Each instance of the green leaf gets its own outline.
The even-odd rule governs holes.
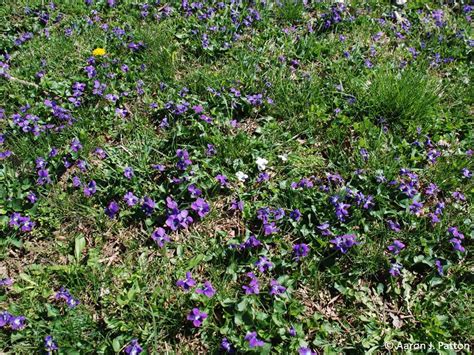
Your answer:
[[[79,262],[82,258],[82,253],[85,248],[86,244],[86,242],[85,237],[81,234],[75,238],[75,249],[74,254],[77,262]]]

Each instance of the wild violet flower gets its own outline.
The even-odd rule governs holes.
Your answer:
[[[176,151],[176,155],[178,158],[178,163],[177,161],[176,167],[180,170],[186,170],[188,166],[189,166],[193,163],[192,162],[189,158],[189,152],[188,154],[187,150],[179,149]]]
[[[61,287],[59,291],[55,294],[55,300],[60,300],[65,301],[69,308],[75,308],[79,303],[79,301],[72,296],[68,290],[63,287]]]
[[[263,256],[256,262],[255,261],[255,266],[257,266],[258,270],[263,273],[273,268],[273,264],[267,257]]]
[[[176,284],[178,287],[182,288],[186,292],[196,285],[196,281],[192,278],[191,272],[186,272],[186,278],[181,280],[178,280]]]
[[[4,279],[0,279],[0,287],[8,287],[12,285],[13,284],[13,280],[10,278],[2,278]]]
[[[248,175],[241,171],[238,171],[236,174],[237,179],[241,182],[245,182],[248,178]]]
[[[191,209],[198,213],[199,217],[202,218],[206,216],[210,211],[210,209],[209,205],[204,199],[200,198],[199,197],[196,201],[191,204]]]
[[[302,244],[297,244],[293,246],[293,253],[296,260],[300,260],[301,258],[306,257],[309,253],[309,247],[307,244],[301,243]]]
[[[188,314],[187,319],[187,320],[192,321],[193,325],[196,327],[200,327],[205,319],[208,317],[208,314],[199,310],[199,308],[193,308],[193,310]]]
[[[170,239],[166,233],[165,229],[161,228],[163,227],[159,227],[152,233],[151,237],[160,248],[161,248],[166,244],[164,243],[170,242]]]
[[[138,203],[139,199],[138,197],[133,194],[133,193],[129,191],[125,194],[123,199],[127,204],[129,207],[133,207],[134,206]]]
[[[316,227],[320,230],[322,235],[325,236],[331,236],[332,234],[332,232],[328,229],[330,228],[330,224],[327,222],[325,222]]]
[[[25,323],[26,321],[26,317],[22,316],[11,316],[9,320],[9,325],[12,330],[19,330],[23,329],[26,325]]]
[[[154,200],[147,196],[146,195],[143,199],[142,206],[141,205],[143,212],[146,214],[144,215],[150,216],[153,212],[156,207],[156,204]]]
[[[130,180],[134,175],[134,173],[133,168],[129,167],[125,167],[125,168],[123,173],[126,178]]]
[[[395,240],[392,245],[388,246],[388,249],[391,253],[395,255],[399,254],[401,250],[405,248],[405,244],[398,240]]]
[[[259,156],[256,160],[256,162],[257,166],[260,171],[266,170],[267,164],[268,164],[268,160],[260,157]]]
[[[243,249],[259,248],[262,244],[254,235],[250,235],[248,239],[245,242],[241,243],[240,248]]]
[[[297,334],[296,329],[292,326],[291,326],[288,332],[290,336],[295,337]]]
[[[143,350],[141,346],[139,345],[138,340],[139,339],[132,339],[129,344],[124,350],[126,354],[131,355],[135,355],[140,354]]]
[[[265,345],[265,343],[261,340],[257,338],[257,333],[255,332],[251,332],[247,334],[244,339],[245,340],[249,343],[249,346],[250,348],[261,347]]]
[[[0,328],[2,328],[8,325],[9,325],[10,320],[13,316],[8,312],[6,311],[2,311],[0,314]]]
[[[111,219],[113,219],[118,212],[119,212],[120,208],[117,202],[113,201],[111,201],[108,206],[105,210],[105,214]]]
[[[220,174],[216,176],[216,180],[218,181],[222,188],[223,187],[228,187],[228,180],[226,176],[221,174]]]
[[[286,288],[280,284],[275,280],[271,280],[270,283],[270,289],[269,294],[273,296],[282,294],[283,293],[286,291]]]
[[[53,339],[53,337],[49,335],[44,338],[44,344],[45,350],[49,353],[59,349],[58,345],[57,344]]]
[[[275,223],[273,222],[269,223],[264,224],[263,229],[265,237],[266,236],[273,234],[278,232],[279,230]]]
[[[294,209],[296,210],[291,211],[289,215],[290,218],[295,221],[299,221],[301,217],[301,213],[298,209]]]
[[[214,296],[216,292],[212,285],[209,281],[207,281],[203,284],[205,285],[201,288],[197,288],[195,292],[199,294],[202,294],[209,298],[213,297]]]
[[[84,196],[89,197],[96,193],[97,190],[96,183],[94,180],[92,180],[85,186],[83,190]]]
[[[306,347],[300,347],[298,350],[298,354],[301,355],[318,355],[318,353],[311,350],[310,348]]]
[[[347,234],[343,235],[337,236],[333,239],[329,241],[334,245],[334,248],[344,254],[347,253],[348,250],[355,245],[359,244],[360,243],[356,241],[356,236],[353,234]]]
[[[82,147],[81,142],[76,138],[74,138],[71,143],[70,147],[73,152],[78,152]]]
[[[442,264],[440,260],[438,258],[435,262],[435,263],[439,276],[444,276],[444,272]]]
[[[402,265],[398,263],[393,263],[395,264],[392,264],[390,269],[389,272],[390,273],[392,277],[397,277],[401,275],[401,270],[403,267]]]
[[[461,239],[464,239],[464,234],[460,232],[456,226],[453,226],[448,228],[448,231],[453,237]]]
[[[221,341],[220,346],[221,350],[225,351],[225,352],[229,353],[233,352],[233,347],[231,343],[229,342],[227,338],[223,338]]]
[[[468,170],[467,168],[463,168],[462,171],[462,175],[463,177],[468,179],[472,178],[473,174],[473,173]]]
[[[462,241],[461,240],[456,238],[454,238],[450,239],[451,244],[452,243],[454,251],[458,251],[462,253],[466,252],[465,251],[465,248],[461,245]]]
[[[188,191],[191,195],[191,197],[196,197],[202,195],[202,190],[198,188],[195,184],[192,184],[188,186]]]
[[[250,279],[250,281],[248,285],[241,286],[247,295],[255,294],[259,294],[260,288],[259,282],[254,273],[250,272],[246,274]]]
[[[236,210],[243,211],[244,206],[244,202],[240,200],[241,201],[233,200],[232,199],[230,209],[232,210]]]
[[[400,224],[398,222],[391,220],[387,220],[387,223],[392,231],[397,232],[401,232]]]

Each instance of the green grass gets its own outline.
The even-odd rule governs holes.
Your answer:
[[[11,277],[14,285],[0,288],[0,310],[27,317],[24,329],[0,328],[0,352],[19,354],[44,352],[44,336],[52,335],[62,354],[121,353],[136,338],[146,354],[218,353],[224,336],[239,353],[295,353],[306,347],[321,353],[385,353],[385,343],[404,344],[473,343],[471,294],[474,180],[467,175],[474,170],[470,149],[474,149],[472,117],[472,27],[463,8],[412,0],[403,8],[381,1],[354,1],[344,7],[317,2],[306,7],[300,2],[286,1],[218,7],[213,1],[213,14],[205,20],[211,1],[186,15],[179,2],[168,2],[173,10],[165,16],[166,5],[149,1],[148,16],[142,16],[143,4],[122,1],[116,8],[98,0],[90,7],[83,2],[57,2],[55,9],[39,1],[7,1],[0,6],[0,47],[12,56],[0,58],[13,78],[0,77],[0,105],[6,116],[0,119],[1,151],[11,150],[13,154],[0,162],[0,279]],[[43,103],[52,99],[75,118],[61,130],[33,134],[20,128],[13,114],[36,118],[41,126],[65,124]],[[195,219],[189,228],[170,231],[166,198],[171,197]],[[209,280],[217,292],[211,299],[192,290],[186,293],[175,284],[190,270],[199,287]],[[283,218],[270,218],[279,231],[266,236],[260,215],[264,209],[285,211]],[[332,246],[332,238],[353,233],[358,243],[343,254]],[[8,225],[14,212],[31,218],[36,224],[30,233]],[[193,184],[210,206],[210,213],[201,219],[193,208]],[[52,183],[38,186],[38,157],[45,159]],[[64,286],[80,304],[73,309],[53,297]],[[185,318],[195,306],[209,315],[199,328]],[[155,229],[164,226],[171,240],[161,248],[150,238]],[[249,284],[248,272],[255,272],[261,288],[258,294],[245,294],[243,287]],[[186,149],[192,164],[184,171],[177,169],[177,149]],[[75,82],[87,84],[79,108],[71,102]],[[449,227],[458,227],[465,252],[455,251]],[[147,216],[140,206],[145,195],[157,202],[154,212]],[[253,331],[266,345],[252,349],[244,336]],[[271,296],[269,282],[275,279],[287,289],[281,296]],[[254,234],[263,245],[244,250],[237,247]],[[309,255],[296,260],[293,246],[303,243],[309,246]],[[272,262],[273,268],[261,273],[255,265],[264,256]],[[113,200],[121,207],[115,218],[109,218],[104,211]],[[98,191],[91,197],[83,196],[84,185],[95,180]],[[343,220],[337,218],[337,202],[346,202],[349,215]],[[141,201],[132,207],[126,205],[123,195],[132,191]],[[407,246],[395,255],[387,249],[397,239]],[[18,46],[13,42],[24,32],[33,32],[33,38]],[[93,94],[94,80],[107,85],[103,96]],[[256,163],[259,158],[267,159],[267,181]],[[200,104],[212,123],[205,122],[193,109]],[[409,210],[414,201],[424,202],[418,216]],[[89,79],[84,68],[94,62],[97,75]],[[105,57],[90,58],[96,47],[106,48]],[[229,179],[228,187],[220,186],[215,177],[221,173]],[[404,266],[396,278],[389,271],[395,262]],[[73,139],[81,141],[82,149],[74,153],[70,146]],[[231,210],[232,200],[245,203],[242,211]],[[389,228],[388,219],[400,223],[400,233]],[[440,191],[431,196],[426,190],[434,182]],[[145,44],[136,52],[127,47],[130,42]],[[100,146],[108,156],[101,160],[94,151]],[[122,172],[132,166],[135,175],[129,180]],[[33,191],[39,199],[33,205],[26,198]],[[317,227],[330,223],[330,237]],[[409,196],[403,192],[405,183],[416,190]],[[296,208],[302,215],[297,221],[289,217]],[[38,16],[47,12],[51,17],[46,25]],[[313,187],[293,187],[304,179]],[[241,171],[249,176],[244,183],[236,177]],[[156,163],[166,166],[164,173],[152,168]],[[441,27],[436,22],[439,8],[443,11]],[[85,172],[76,165],[81,159],[87,163]],[[73,187],[73,176],[84,184],[79,188]],[[119,96],[115,103],[106,98],[106,93]],[[127,110],[126,118],[116,114],[116,109]],[[444,275],[439,275],[436,262],[441,261]],[[367,196],[373,197],[373,205],[365,206]],[[57,156],[49,156],[52,147],[59,149]],[[466,200],[456,199],[454,192],[462,193]],[[441,221],[431,223],[435,211]],[[215,154],[208,154],[209,145],[214,145]],[[179,104],[189,105],[182,113]]]

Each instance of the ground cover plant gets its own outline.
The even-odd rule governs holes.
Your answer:
[[[64,1],[4,0],[0,6],[0,351],[10,353],[125,354],[271,353],[294,354],[385,352],[388,344],[469,344],[473,339],[472,294],[473,182],[472,19],[474,8],[466,0],[447,5],[434,1],[414,0],[399,5],[385,1],[318,2],[272,1]],[[431,350],[449,353],[456,351],[443,348]]]

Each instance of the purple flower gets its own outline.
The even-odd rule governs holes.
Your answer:
[[[293,337],[295,337],[297,334],[296,330],[293,326],[291,327],[290,327],[289,331],[289,335]]]
[[[207,281],[203,284],[205,285],[201,288],[196,289],[196,293],[205,295],[206,296],[209,298],[210,298],[214,296],[216,292],[212,285],[209,281]]]
[[[271,263],[267,257],[263,256],[262,256],[255,264],[260,272],[264,273],[265,272],[273,268],[273,263]]]
[[[458,191],[454,191],[452,194],[453,198],[458,201],[466,201],[465,195]]]
[[[188,186],[188,190],[190,193],[192,197],[196,197],[202,195],[202,190],[198,188],[195,184],[192,184]]]
[[[63,287],[61,287],[59,291],[55,294],[55,299],[65,301],[67,305],[71,308],[75,308],[79,303],[79,301],[73,298],[73,297],[68,290]]]
[[[413,200],[412,204],[409,207],[410,212],[418,216],[421,214],[423,207],[423,203],[419,202],[420,201]]]
[[[13,316],[9,313],[10,312],[4,311],[0,313],[0,328],[2,328],[9,324],[10,320],[12,317]]]
[[[361,148],[359,151],[360,154],[364,161],[368,161],[369,155],[368,151],[364,148]]]
[[[196,281],[192,278],[191,272],[186,272],[186,278],[182,280],[178,280],[176,284],[179,287],[186,291],[188,291],[193,287],[196,285]]]
[[[136,355],[141,353],[143,349],[142,348],[139,344],[138,341],[138,339],[132,339],[129,344],[124,350],[126,354],[132,355]]]
[[[392,276],[393,277],[397,277],[401,275],[401,270],[403,267],[402,265],[398,263],[393,263],[395,264],[392,264],[390,269],[389,272]]]
[[[186,228],[193,222],[193,218],[189,216],[189,212],[186,210],[181,211],[177,210],[169,215],[165,223],[171,230],[175,231],[179,229],[180,228]]]
[[[101,148],[96,148],[94,151],[95,155],[101,159],[105,159],[107,157],[107,153]]]
[[[387,220],[387,223],[392,231],[396,232],[400,232],[401,231],[400,226],[401,225],[397,222],[392,220]]]
[[[223,338],[220,345],[220,348],[226,352],[231,353],[229,352],[233,352],[233,348],[231,343],[229,342],[227,338]]]
[[[472,178],[473,175],[472,172],[470,172],[467,168],[463,168],[462,171],[463,178],[464,177],[469,179]]]
[[[301,211],[300,213],[299,209],[294,209],[296,210],[291,211],[289,216],[290,216],[291,219],[295,221],[299,221],[301,217]]]
[[[150,216],[153,212],[156,207],[156,203],[150,197],[146,196],[143,199],[142,206],[141,206],[144,213],[148,216]]]
[[[81,186],[81,182],[79,177],[77,176],[73,176],[72,181],[73,187],[77,188]]]
[[[178,161],[176,165],[179,170],[186,170],[188,166],[192,164],[192,162],[189,158],[189,154],[187,151],[187,150],[178,149],[176,152],[176,156],[178,157]]]
[[[193,308],[193,310],[188,314],[187,319],[187,320],[192,321],[194,326],[196,327],[200,327],[201,326],[203,321],[208,317],[207,313],[203,312],[200,311],[199,308]]]
[[[435,262],[435,263],[437,270],[437,271],[440,276],[444,276],[444,272],[442,264],[440,260],[438,258]]]
[[[159,227],[152,233],[151,237],[156,243],[160,248],[162,248],[166,242],[170,242],[170,240],[166,233],[165,229],[161,227]]]
[[[360,243],[356,241],[356,236],[353,234],[347,234],[343,235],[337,236],[333,239],[329,241],[333,244],[334,244],[334,249],[338,250],[344,254],[347,253],[348,250],[355,245],[359,244]]]
[[[0,279],[0,287],[7,287],[12,285],[13,283],[12,279],[10,278],[2,278],[4,279]]]
[[[306,347],[300,347],[298,350],[298,354],[301,355],[317,355],[318,353],[311,350],[310,348]]]
[[[129,191],[124,196],[124,200],[127,204],[130,208],[131,207],[135,206],[138,202],[139,201],[138,197],[133,194],[133,193]]]
[[[249,342],[250,349],[251,348],[260,347],[264,346],[265,343],[257,338],[257,333],[255,332],[251,332],[247,334],[244,339]]]
[[[128,179],[130,180],[134,175],[134,172],[132,168],[130,167],[126,167],[124,170],[124,176]]]
[[[345,219],[349,214],[350,213],[346,210],[351,206],[348,204],[346,204],[342,202],[337,202],[334,204],[336,211],[336,217],[341,221],[345,221]]]
[[[240,248],[243,249],[256,248],[262,245],[261,243],[254,235],[250,235],[248,239],[240,245]]]
[[[82,145],[78,138],[74,138],[71,142],[71,149],[73,152],[77,152],[82,149]]]
[[[233,210],[238,210],[243,211],[244,206],[244,202],[240,200],[239,201],[235,200],[234,199],[231,203],[230,209]]]
[[[330,228],[330,224],[327,222],[325,222],[320,225],[316,227],[322,232],[320,233],[324,236],[331,236],[332,234],[332,232],[328,229]]]
[[[220,174],[216,176],[216,180],[219,182],[222,187],[227,187],[228,185],[228,180],[226,176],[221,174]]]
[[[259,282],[254,273],[250,272],[246,274],[250,279],[250,281],[248,285],[246,285],[242,286],[242,287],[247,295],[254,294],[259,294],[260,289],[259,288]]]
[[[465,252],[465,248],[461,245],[462,241],[461,240],[456,238],[453,238],[449,240],[452,243],[453,247],[454,250],[463,253]]]
[[[452,234],[453,237],[461,239],[464,239],[464,237],[463,233],[459,232],[458,228],[454,226],[453,227],[449,227],[448,230],[449,233]]]
[[[89,197],[96,193],[97,189],[96,186],[96,182],[93,180],[92,180],[84,187],[83,192],[86,197]]]
[[[210,209],[209,205],[204,199],[200,198],[199,197],[196,201],[191,204],[191,208],[198,213],[199,217],[203,218],[204,217],[209,213]]]
[[[209,157],[214,156],[217,152],[215,146],[212,144],[208,144],[207,146],[206,155]]]
[[[302,258],[307,256],[309,253],[309,247],[307,244],[301,243],[302,244],[297,244],[293,246],[293,253],[295,257],[296,260],[298,260]]]
[[[269,294],[272,295],[279,295],[285,292],[286,290],[286,288],[280,284],[275,280],[271,280],[270,283],[270,290]]]
[[[278,226],[277,228],[274,222],[270,222],[272,223],[268,223],[264,224],[263,228],[265,236],[270,235],[279,231]]]
[[[10,316],[9,320],[9,324],[12,330],[20,330],[24,328],[26,324],[25,325],[26,318],[23,316]]]
[[[395,255],[399,254],[402,249],[405,248],[405,244],[398,240],[395,240],[392,245],[388,246],[388,250]]]
[[[55,341],[54,341],[52,336],[47,336],[44,338],[44,342],[45,350],[48,352],[52,352],[59,349]]]
[[[35,193],[33,192],[29,192],[27,196],[28,201],[33,204],[36,202],[37,202],[38,199]]]
[[[105,210],[105,214],[111,219],[113,219],[118,212],[119,212],[120,208],[117,202],[113,201],[111,201],[108,206]]]

